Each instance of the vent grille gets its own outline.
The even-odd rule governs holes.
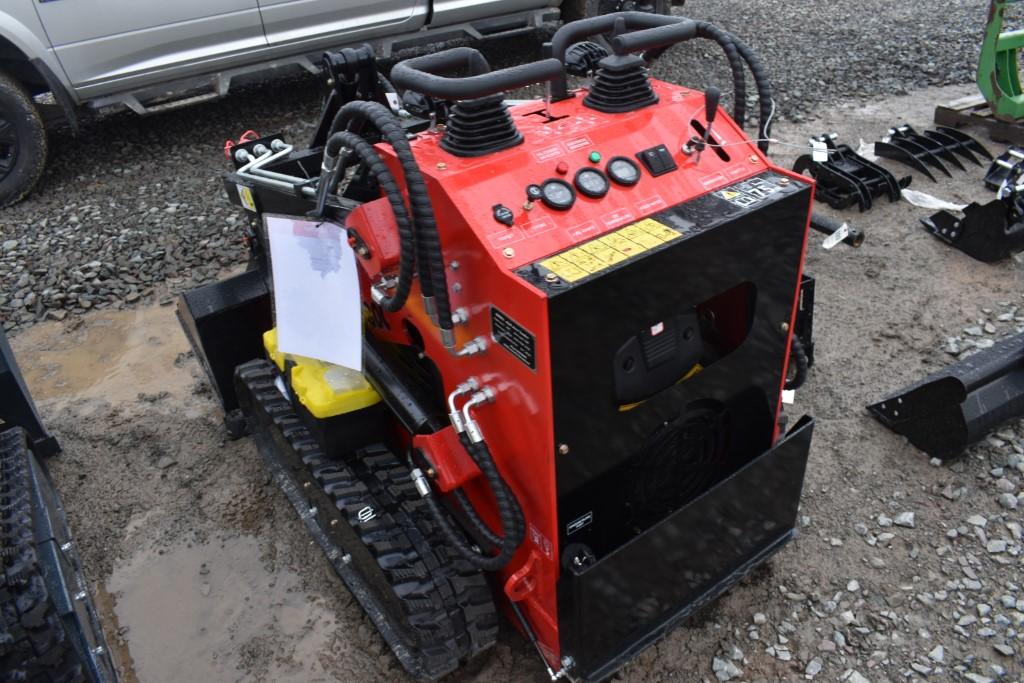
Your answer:
[[[633,526],[639,531],[650,527],[695,499],[714,485],[720,478],[726,467],[725,412],[719,409],[701,408],[689,411],[652,434],[635,458],[635,463],[629,470],[626,485],[628,494],[626,498]]]

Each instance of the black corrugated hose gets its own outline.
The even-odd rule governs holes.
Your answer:
[[[697,36],[717,42],[722,48],[728,59],[734,82],[734,119],[743,126],[746,118],[746,86],[743,65],[745,63],[753,75],[758,94],[759,106],[759,115],[758,148],[767,155],[770,145],[768,141],[774,110],[770,80],[766,68],[754,51],[732,34],[708,22],[696,21],[697,29]],[[662,55],[668,47],[647,51],[643,56],[649,64]]]
[[[792,338],[791,352],[790,356],[791,362],[795,359],[795,373],[793,377],[787,377],[783,387],[787,390],[795,390],[801,387],[806,381],[808,376],[810,363],[805,349],[799,337],[795,335]]]
[[[400,252],[398,281],[393,295],[385,297],[378,303],[386,312],[396,312],[404,306],[410,292],[415,266],[415,251],[416,241],[411,220],[399,187],[393,176],[372,146],[364,139],[355,133],[344,131],[333,134],[331,138],[345,147],[351,149],[376,179],[391,206],[395,219],[399,236]],[[328,190],[336,187],[341,175],[345,170],[343,164],[337,163],[328,181]]]
[[[333,133],[355,124],[368,123],[377,129],[383,138],[394,150],[402,169],[412,211],[416,240],[421,291],[425,297],[433,297],[436,304],[439,327],[443,330],[452,330],[452,321],[442,251],[434,213],[423,176],[413,154],[407,138],[397,118],[388,108],[378,102],[354,101],[343,105],[333,120],[325,154],[340,148],[340,141],[332,143]]]
[[[497,534],[479,517],[464,492],[458,488],[454,493],[457,503],[462,509],[470,525],[493,547],[498,549],[497,555],[488,555],[471,546],[460,532],[454,528],[431,489],[424,496],[430,510],[449,542],[474,566],[485,571],[497,571],[506,566],[525,538],[525,521],[521,507],[515,495],[508,487],[498,470],[486,442],[473,443],[463,432],[459,439],[483,474],[495,499],[504,536]]]

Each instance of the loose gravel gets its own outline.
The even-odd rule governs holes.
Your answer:
[[[214,279],[224,268],[240,263],[245,257],[240,228],[243,217],[224,200],[219,178],[228,166],[221,153],[223,141],[251,128],[263,133],[283,131],[294,141],[308,140],[317,117],[323,88],[316,78],[298,75],[235,93],[223,100],[143,119],[127,113],[88,123],[77,138],[64,131],[52,132],[52,157],[39,188],[24,202],[0,213],[0,319],[5,330],[15,330],[45,319],[61,319],[95,309],[118,308],[154,301],[169,301],[174,293]],[[780,119],[799,120],[836,100],[903,93],[918,87],[971,81],[988,2],[952,0],[898,3],[875,0],[842,0],[824,3],[813,0],[690,0],[685,9],[687,16],[714,21],[747,41],[761,54],[773,74]],[[702,42],[673,49],[654,68],[656,76],[699,87],[712,83],[725,86],[731,83],[716,45]],[[537,56],[523,48],[530,40],[498,41],[484,46],[498,67]]]

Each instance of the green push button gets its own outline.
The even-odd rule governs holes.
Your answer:
[[[589,158],[590,162],[595,164],[601,161],[602,157],[601,153],[596,151],[590,152]]]

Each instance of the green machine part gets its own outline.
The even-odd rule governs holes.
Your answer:
[[[990,106],[995,117],[1002,120],[1013,121],[1024,119],[1024,94],[1021,87],[1018,59],[1018,52],[1024,45],[1024,30],[1002,32],[1007,7],[1022,0],[991,0],[990,14],[980,58],[977,77],[978,86]]]

